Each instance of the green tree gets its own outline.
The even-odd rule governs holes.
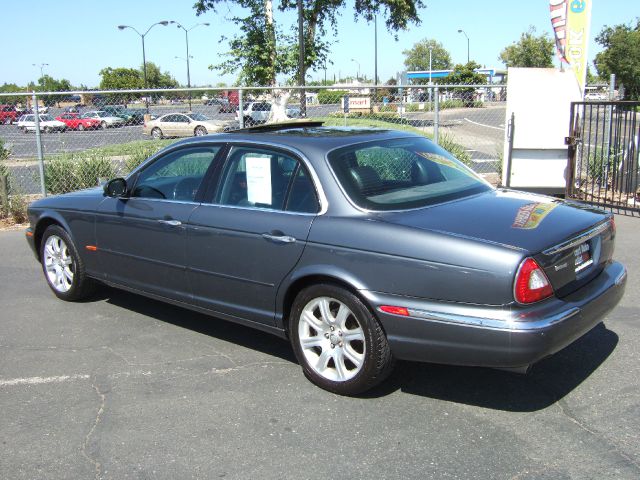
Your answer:
[[[244,16],[237,16],[231,19],[240,28],[240,34],[229,40],[230,49],[225,62],[209,67],[218,69],[225,73],[237,74],[239,82],[251,85],[276,85],[276,79],[279,74],[292,75],[297,73],[298,50],[297,43],[297,26],[287,29],[287,34],[277,27],[273,14],[273,0],[236,0],[231,2],[243,8]],[[303,0],[304,36],[305,55],[302,76],[306,75],[307,68],[318,69],[324,67],[329,45],[324,39],[329,37],[328,30],[337,34],[337,21],[340,10],[347,4],[346,0]],[[417,10],[424,6],[422,0],[357,0],[354,5],[356,18],[361,18],[368,22],[373,21],[375,15],[383,11],[387,14],[385,24],[390,32],[406,29],[410,23],[420,24]],[[215,11],[217,6],[227,0],[197,0],[194,6],[198,15],[210,10]],[[282,12],[296,11],[297,0],[280,0],[278,10]]]
[[[605,26],[596,38],[596,42],[605,49],[596,55],[595,62],[598,73],[600,77],[608,78],[610,74],[616,74],[616,83],[625,85],[626,98],[636,100],[640,98],[640,17],[635,20],[635,26],[631,24],[627,25],[622,24],[611,27]]]
[[[446,79],[446,83],[457,85],[482,85],[487,83],[487,77],[474,71],[482,67],[474,61],[471,61],[466,64],[456,64],[453,71]],[[475,87],[470,87],[466,88],[456,88],[454,91],[455,95],[460,97],[464,101],[465,105],[470,107],[474,105]]]
[[[44,75],[38,79],[38,84],[36,90],[44,92],[57,92],[55,91],[67,92],[73,90],[73,87],[67,79],[63,79],[57,80],[48,75]],[[67,95],[48,95],[43,98],[45,105],[51,106],[57,103],[59,107],[59,102],[64,100]]]
[[[0,97],[0,103],[17,104],[26,104],[27,98],[26,96],[21,96],[17,95],[15,96],[6,96]],[[14,93],[25,92],[26,88],[19,87],[19,86],[13,83],[5,83],[0,86],[0,92],[5,93]]]
[[[99,72],[101,79],[99,88],[103,90],[113,90],[136,89],[143,88],[144,84],[142,72],[139,70],[131,68],[118,68],[106,67]]]
[[[498,58],[502,62],[508,67],[523,67],[544,68],[553,67],[554,42],[545,31],[542,35],[536,35],[536,27],[530,26],[528,31],[521,34],[520,40],[504,48]]]
[[[175,88],[179,87],[179,83],[168,71],[162,72],[159,66],[152,62],[147,62],[147,84],[148,88]],[[141,66],[141,72],[143,72],[143,66]]]
[[[414,44],[412,48],[402,52],[405,57],[404,64],[407,70],[412,71],[420,71],[429,70],[429,48],[431,48],[432,70],[444,70],[451,69],[452,63],[450,53],[446,50],[442,44],[434,39],[426,39],[426,38]]]

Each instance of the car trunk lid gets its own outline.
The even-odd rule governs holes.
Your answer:
[[[558,296],[567,295],[597,275],[612,256],[614,234],[607,214],[591,207],[544,196],[506,190],[496,190],[442,204],[420,209],[398,212],[379,213],[379,219],[383,221],[501,245],[523,251],[523,257],[532,256],[544,270]]]

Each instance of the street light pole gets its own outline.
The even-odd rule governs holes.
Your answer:
[[[458,33],[463,33],[467,40],[467,63],[471,62],[470,61],[470,57],[469,50],[470,43],[469,38],[465,31],[459,28]]]
[[[49,64],[47,63],[43,63],[39,65],[36,64],[32,64],[32,66],[40,68],[41,76],[40,78],[44,77],[43,71],[43,67],[45,66],[49,66]]]
[[[178,22],[174,21],[170,21],[169,23],[175,23],[177,27],[182,29],[185,33],[186,52],[187,54],[186,58],[187,68],[187,72],[188,88],[191,89],[190,76],[190,64],[189,59],[194,57],[189,56],[189,47],[188,32],[189,32],[199,26],[207,26],[211,25],[208,22],[196,24],[189,28],[188,29]],[[192,106],[191,101],[191,92],[189,89],[188,93],[189,109],[191,110]]]
[[[127,25],[120,25],[117,27],[120,31],[129,28],[136,32],[141,38],[142,43],[143,61],[143,68],[144,88],[147,89],[147,75],[146,64],[145,41],[145,37],[154,26],[159,25],[167,26],[171,22],[167,21],[162,21],[154,23],[150,26],[144,34],[141,34],[138,30],[131,26]],[[149,101],[148,103],[148,93],[145,97],[145,103],[148,114]]]
[[[431,106],[432,97],[432,93],[433,89],[431,88],[432,84],[432,53],[433,47],[429,45],[429,87],[430,85],[429,92],[429,102]]]
[[[356,63],[358,65],[356,81],[358,81],[360,76],[360,63],[356,60],[352,58],[351,61]]]

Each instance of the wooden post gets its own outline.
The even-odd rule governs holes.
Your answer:
[[[0,207],[1,205],[0,211],[5,214],[8,214],[9,210],[8,186],[8,179],[7,175],[0,175]]]

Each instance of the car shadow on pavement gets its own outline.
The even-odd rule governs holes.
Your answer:
[[[529,412],[543,409],[560,400],[587,379],[612,353],[618,342],[618,335],[601,323],[584,336],[554,355],[536,363],[526,375],[486,368],[450,366],[409,362],[398,362],[394,373],[388,381],[367,394],[368,397],[384,396],[397,390],[410,394],[497,410],[520,412]]]
[[[491,409],[518,412],[529,412],[543,409],[560,400],[587,379],[612,353],[618,342],[618,336],[601,323],[588,333],[558,353],[537,363],[526,375],[485,368],[451,366],[402,361],[398,362],[391,376],[381,385],[360,396],[362,398],[375,398],[387,396],[398,390],[408,394],[417,395],[445,401],[478,406]],[[288,361],[297,363],[289,342],[258,330],[116,289],[106,287],[101,289],[92,300],[104,300],[113,305],[168,323]]]
[[[228,342],[296,363],[295,357],[288,341],[258,330],[162,302],[114,288],[102,287],[92,300],[104,300],[108,303],[146,316]]]

